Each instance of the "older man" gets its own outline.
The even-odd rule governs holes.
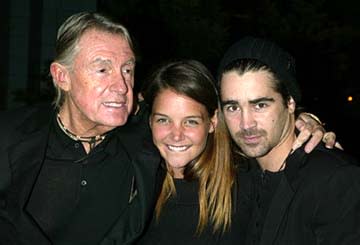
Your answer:
[[[155,177],[160,159],[155,149],[145,137],[146,133],[139,131],[135,124],[125,125],[133,107],[133,94],[135,58],[129,33],[123,26],[99,14],[87,13],[79,13],[68,18],[59,29],[56,46],[56,58],[49,68],[57,91],[56,109],[46,108],[32,108],[1,114],[0,182],[1,200],[0,223],[0,244],[99,244],[114,244],[115,238],[119,244],[126,244],[131,241],[141,232],[149,214],[151,214],[155,197]]]

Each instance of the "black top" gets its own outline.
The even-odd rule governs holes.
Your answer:
[[[231,229],[223,234],[220,232],[213,233],[212,225],[207,226],[200,235],[196,234],[196,230],[198,221],[199,208],[198,201],[198,185],[197,181],[193,181],[189,182],[185,180],[177,179],[174,180],[177,194],[176,196],[172,196],[164,206],[159,220],[157,222],[154,216],[150,225],[141,239],[138,244],[170,245],[185,244],[207,245],[218,244],[232,244],[236,243],[241,244],[244,240],[250,213],[249,201],[250,203],[249,193],[251,190],[251,183],[248,177],[239,173],[237,176],[239,177],[235,187],[236,191],[233,196],[234,206]]]
[[[251,231],[247,235],[251,241],[255,244],[259,243],[261,237],[261,233],[263,229],[265,219],[271,202],[275,192],[279,184],[281,177],[284,173],[283,171],[277,172],[263,171],[259,166],[255,166],[254,173],[254,186],[255,190],[253,194],[254,198],[253,221],[254,226],[253,226]]]
[[[51,107],[40,107],[22,108],[17,110],[0,113],[0,194],[0,244],[33,245],[59,245],[100,244],[98,245],[131,244],[141,234],[147,221],[151,217],[156,198],[156,177],[159,173],[160,156],[148,136],[147,127],[136,127],[131,120],[125,125],[117,128],[100,144],[89,154],[85,154],[84,150],[80,144],[66,137],[54,122],[56,113]]]
[[[337,149],[330,150],[319,144],[309,155],[301,148],[292,153],[286,160],[286,168],[281,172],[271,174],[267,173],[267,183],[256,185],[254,192],[260,199],[255,199],[253,216],[250,220],[247,244],[252,245],[256,244],[263,245],[273,244],[312,245],[356,245],[360,244],[360,169],[355,160]],[[252,172],[255,182],[259,183],[260,175],[254,167]]]
[[[114,130],[108,134],[106,138],[91,151],[87,154],[81,142],[73,140],[62,132],[55,119],[50,131],[48,145],[44,163],[37,181],[38,187],[34,193],[42,200],[42,209],[52,215],[49,231],[50,240],[58,244],[64,243],[79,244],[98,244],[109,230],[127,204],[129,196],[122,193],[130,193],[132,179],[134,175],[133,169],[129,161],[122,161],[115,155],[120,154],[121,146],[114,134]]]

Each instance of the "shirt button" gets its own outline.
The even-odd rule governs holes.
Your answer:
[[[79,148],[80,146],[80,144],[79,143],[75,143],[74,146],[75,148]]]
[[[86,186],[87,185],[87,181],[85,180],[83,180],[80,182],[81,186]]]

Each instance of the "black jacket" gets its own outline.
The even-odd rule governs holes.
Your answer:
[[[51,244],[46,235],[48,217],[37,210],[36,203],[42,202],[33,197],[33,191],[36,186],[36,181],[43,165],[51,120],[56,113],[49,107],[30,108],[0,113],[0,223],[0,244],[35,244],[39,245]],[[155,182],[160,162],[160,156],[149,138],[149,134],[146,128],[140,129],[130,121],[127,125],[117,128],[116,135],[126,149],[121,149],[128,153],[123,157],[131,163],[135,171],[136,195],[118,219],[101,243],[101,245],[120,244],[130,244],[142,231],[146,222],[151,215],[156,198]]]
[[[269,245],[273,244],[302,245],[320,244],[329,245],[351,245],[360,244],[360,169],[355,161],[338,150],[330,150],[320,145],[308,155],[301,149],[297,150],[286,159],[287,166],[281,177],[280,181],[270,202],[267,214],[263,221],[259,220],[257,215],[261,204],[254,204],[255,210],[249,227],[247,244],[254,244]],[[260,221],[264,224],[261,232],[255,230]],[[258,174],[253,169],[254,179],[259,178]],[[260,193],[255,189],[253,193]]]

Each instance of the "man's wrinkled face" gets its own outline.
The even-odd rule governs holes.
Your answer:
[[[79,41],[78,46],[78,52],[75,56],[73,64],[69,71],[68,77],[67,98],[66,96],[64,107],[68,109],[73,120],[91,127],[104,126],[110,129],[125,124],[133,106],[133,94],[135,59],[134,54],[126,39],[119,35],[93,29],[85,32]]]
[[[282,141],[289,130],[290,124],[290,115],[295,111],[295,104],[288,104],[288,107],[285,106],[281,95],[274,90],[270,73],[263,71],[247,72],[242,75],[237,74],[234,70],[224,74],[221,81],[221,93],[222,107],[226,123],[230,132],[231,136],[236,143],[247,156],[256,158],[264,156]]]

